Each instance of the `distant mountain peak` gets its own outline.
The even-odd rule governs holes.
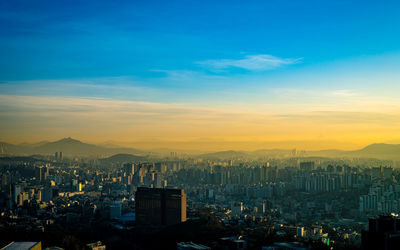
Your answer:
[[[400,144],[393,144],[379,143],[375,143],[367,146],[360,150],[361,151],[387,151],[388,153],[394,150],[395,151],[396,151],[400,150]]]
[[[66,138],[61,139],[55,142],[56,143],[82,143],[81,141],[74,139],[70,137],[66,137]]]
[[[30,155],[34,154],[47,155],[54,155],[55,152],[62,152],[66,156],[90,156],[103,157],[116,154],[143,154],[143,151],[132,148],[124,148],[118,147],[108,148],[93,144],[86,143],[69,137],[65,137],[57,141],[49,142],[44,142],[25,146],[9,144],[0,142],[0,154]]]

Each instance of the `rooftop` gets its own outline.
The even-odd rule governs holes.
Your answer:
[[[2,250],[26,250],[35,249],[39,249],[41,250],[41,243],[40,241],[38,242],[12,242],[6,246],[1,249]]]

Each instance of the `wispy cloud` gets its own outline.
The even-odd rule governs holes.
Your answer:
[[[241,110],[232,107],[228,108],[217,107],[212,108],[174,103],[164,103],[114,100],[110,99],[94,98],[22,96],[0,95],[0,139],[7,140],[22,140],[26,138],[47,139],[68,136],[91,139],[98,138],[105,140],[128,138],[144,138],[150,142],[157,137],[170,140],[185,139],[193,137],[210,137],[232,139],[251,137],[260,137],[277,140],[316,138],[317,134],[329,134],[330,140],[342,135],[343,139],[356,135],[360,138],[368,139],[374,134],[383,138],[393,138],[393,134],[397,133],[400,122],[399,110],[395,112],[355,111],[331,111],[327,110],[315,111],[283,111],[279,105],[274,108],[282,111],[273,113],[257,109]]]
[[[157,72],[165,74],[165,78],[169,80],[176,81],[183,81],[204,80],[224,80],[228,79],[224,76],[212,74],[207,74],[203,72],[199,71],[189,70],[172,70],[156,69],[152,69],[151,72]]]
[[[37,80],[15,81],[5,81],[0,83],[0,92],[4,95],[37,96],[66,96],[91,97],[131,99],[133,98],[141,100],[145,100],[149,98],[160,98],[161,95],[165,95],[165,91],[163,92],[150,86],[144,81],[135,80],[134,78],[121,76],[121,77],[84,78],[82,79],[51,79]]]
[[[282,111],[281,106],[274,107],[281,112],[274,113],[255,109],[241,110],[233,107],[227,108],[218,107],[212,108],[174,103],[164,103],[114,100],[110,99],[92,98],[0,95],[0,141],[18,142],[48,140],[54,140],[68,136],[76,137],[85,141],[98,142],[113,140],[128,142],[135,147],[142,148],[183,146],[188,149],[205,149],[209,150],[233,148],[237,149],[262,148],[269,142],[298,141],[319,141],[313,147],[322,148],[319,143],[320,135],[325,135],[323,139],[327,141],[327,147],[334,145],[342,147],[344,142],[362,145],[374,142],[400,138],[398,134],[398,129],[400,122],[399,112],[368,112],[329,111],[323,110],[314,112]],[[308,144],[297,142],[278,145],[284,145],[309,148]],[[339,144],[332,144],[332,140],[342,142]]]
[[[281,58],[270,55],[262,54],[258,55],[248,55],[243,58],[239,59],[228,59],[210,60],[200,61],[196,63],[200,65],[209,69],[218,71],[230,68],[239,68],[251,71],[263,71],[270,70],[287,65],[295,64],[300,63],[302,58]]]
[[[156,69],[152,69],[151,72],[157,72],[165,74],[169,79],[176,80],[190,80],[194,78],[194,77],[198,77],[199,75],[203,76],[198,72],[189,70],[170,70]]]
[[[351,90],[343,89],[345,90],[337,90],[332,93],[332,94],[336,96],[349,97],[353,97],[358,95],[357,93]]]

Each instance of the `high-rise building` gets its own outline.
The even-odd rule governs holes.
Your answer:
[[[231,206],[231,214],[234,216],[241,216],[242,213],[244,208],[243,206],[243,202],[233,202]]]
[[[383,170],[383,177],[390,180],[392,178],[393,168],[391,167],[384,167]]]
[[[154,172],[153,175],[154,176],[153,181],[153,187],[160,188],[162,188],[163,184],[162,183],[163,179],[163,175],[162,174],[158,172]]]
[[[301,162],[300,165],[300,170],[305,171],[310,171],[314,170],[315,164],[314,162]]]
[[[381,178],[382,174],[382,167],[375,167],[371,169],[371,174],[373,178]]]
[[[110,219],[116,219],[120,217],[121,217],[121,203],[119,202],[114,202],[114,203],[110,205]]]
[[[44,183],[45,182],[47,177],[49,174],[49,168],[47,167],[41,166],[36,169],[36,178],[40,183]]]
[[[63,152],[55,152],[54,156],[55,158],[55,160],[63,160]]]
[[[305,236],[305,232],[304,227],[297,227],[297,233],[296,234],[297,238],[301,238]]]
[[[399,249],[400,243],[400,220],[397,216],[387,215],[382,215],[375,218],[369,218],[369,227],[368,231],[362,231],[362,250],[390,250]]]
[[[135,173],[135,164],[133,163],[127,163],[125,164],[124,165],[124,171],[128,176]]]
[[[167,169],[167,165],[165,163],[159,162],[157,163],[155,163],[155,168],[158,172],[163,173],[165,173]]]
[[[23,187],[20,185],[14,185],[13,192],[13,199],[14,203],[18,204],[16,203],[18,203],[18,198],[21,193],[22,191],[23,193]]]
[[[156,188],[138,187],[136,194],[136,219],[139,224],[164,225],[171,225],[180,223],[186,221],[186,195],[183,189],[168,189]]]
[[[53,198],[53,193],[52,189],[45,187],[45,188],[41,190],[41,196],[40,194],[41,200],[41,201],[46,202],[50,202]]]

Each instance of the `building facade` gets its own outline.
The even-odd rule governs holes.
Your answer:
[[[136,194],[136,219],[138,224],[146,225],[171,225],[180,223],[186,221],[186,195],[183,189],[168,189],[156,188],[138,187]]]

